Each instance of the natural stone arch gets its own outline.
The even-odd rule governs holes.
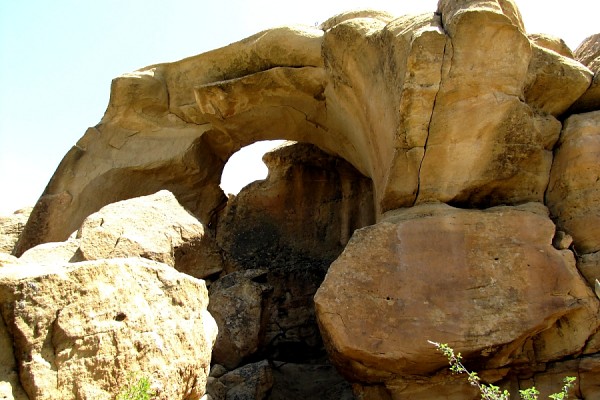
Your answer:
[[[87,216],[108,203],[154,192],[167,187],[177,196],[181,203],[205,223],[209,222],[212,214],[225,200],[218,181],[225,162],[238,149],[259,140],[280,139],[297,140],[314,144],[327,152],[342,156],[366,175],[370,177],[366,162],[356,155],[355,144],[346,138],[344,132],[328,127],[324,93],[328,81],[321,54],[323,31],[313,28],[278,28],[263,32],[229,46],[176,62],[151,66],[117,78],[112,82],[110,103],[102,120],[96,127],[91,128],[65,156],[41,197],[15,250],[17,255],[40,243],[65,240]]]
[[[176,62],[154,65],[113,80],[110,104],[100,124],[90,130],[65,157],[36,206],[15,251],[16,255],[39,243],[64,240],[87,215],[110,202],[168,187],[190,211],[206,223],[225,198],[218,187],[218,175],[228,157],[240,148],[257,140],[286,139],[310,143],[347,161],[373,181],[377,220],[387,211],[435,201],[482,208],[500,204],[519,204],[531,201],[542,202],[549,175],[553,146],[559,136],[559,117],[589,86],[592,74],[586,67],[529,41],[511,1],[462,3],[441,2],[438,12],[397,18],[375,12],[350,13],[327,20],[320,29],[312,27],[270,29],[228,46]],[[478,50],[501,33],[503,39],[493,53]],[[107,182],[115,186],[94,188],[93,183]],[[112,197],[103,192],[115,190]]]

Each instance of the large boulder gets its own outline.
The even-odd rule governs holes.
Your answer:
[[[600,111],[574,115],[566,119],[554,160],[546,198],[548,206],[558,226],[573,237],[575,249],[580,253],[600,252]]]
[[[577,271],[573,254],[567,250],[558,250],[551,246],[555,228],[543,206],[533,203],[524,206],[492,208],[484,211],[456,209],[442,204],[425,205],[389,213],[378,224],[357,231],[342,254],[332,265],[324,282],[315,296],[317,315],[332,360],[349,379],[365,383],[383,383],[401,398],[412,398],[418,380],[441,369],[448,362],[427,341],[447,342],[480,369],[495,370],[498,381],[512,364],[547,362],[580,352],[600,324],[598,315],[599,301]],[[428,386],[436,386],[434,378]],[[533,345],[533,352],[525,350]]]
[[[96,213],[85,219],[77,234],[80,243],[77,255],[83,260],[94,260],[121,257],[142,257],[171,265],[177,269],[200,278],[219,272],[222,267],[220,257],[210,233],[205,231],[204,226],[193,216],[181,206],[173,194],[164,190],[151,195],[114,203],[106,206]],[[188,250],[183,252],[189,265],[184,265],[181,259],[176,259],[177,250],[185,244]],[[203,256],[192,257],[188,253],[194,251],[207,253]]]
[[[594,74],[592,82],[590,86],[584,94],[573,105],[571,109],[572,113],[579,113],[600,110],[600,32],[586,38],[578,47],[575,52],[575,59],[576,59],[591,70]]]
[[[211,350],[217,333],[216,323],[207,311],[208,295],[204,282],[180,273],[167,265],[138,258],[103,260],[48,267],[22,264],[0,268],[0,310],[2,319],[13,342],[15,361],[18,366],[20,382],[30,399],[113,399],[118,390],[126,384],[131,374],[142,374],[148,377],[159,399],[199,399],[203,396],[210,363]]]
[[[223,262],[212,232],[181,206],[172,193],[164,190],[151,195],[139,197],[110,204],[86,218],[80,228],[64,242],[54,242],[41,244],[23,253],[20,260],[26,263],[39,264],[63,264],[67,262],[88,261],[115,258],[140,257],[164,263],[197,278],[205,278],[222,271]]]
[[[219,327],[219,331],[213,353],[213,361],[230,369],[238,367],[243,360],[248,358],[256,353],[264,335],[263,322],[265,318],[263,312],[267,294],[272,288],[265,283],[266,270],[248,270],[229,274],[211,285],[209,310]]]

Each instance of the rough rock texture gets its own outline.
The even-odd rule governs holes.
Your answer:
[[[556,152],[546,198],[548,206],[559,227],[573,237],[575,247],[578,252],[585,253],[600,251],[600,111],[574,115],[565,121],[558,148]]]
[[[198,278],[204,278],[220,272],[224,267],[220,252],[210,231],[204,229],[203,225],[183,208],[169,191],[163,190],[151,195],[118,202],[108,205],[85,219],[79,230],[64,242],[56,242],[41,244],[25,252],[20,258],[22,262],[38,264],[63,264],[67,262],[87,261],[114,258],[140,257],[164,263],[174,267],[179,271]]]
[[[576,59],[572,51],[568,46],[563,39],[551,35],[545,34],[529,34],[528,37],[531,42],[536,45],[553,51],[560,55],[572,59]],[[586,65],[585,63],[582,64]]]
[[[373,196],[370,181],[343,160],[323,152],[313,145],[289,143],[268,153],[263,158],[269,168],[269,175],[266,180],[250,184],[230,200],[215,220],[218,244],[222,248],[227,267],[224,275],[211,285],[209,310],[215,318],[220,329],[213,353],[213,361],[233,370],[252,360],[265,359],[297,365],[294,376],[288,376],[292,369],[278,370],[278,376],[287,381],[312,381],[313,371],[304,363],[317,363],[326,370],[331,365],[323,365],[326,355],[316,321],[312,299],[323,279],[330,263],[340,254],[354,230],[374,222]],[[326,380],[342,379],[336,374],[329,374]],[[300,391],[295,399],[307,391]]]
[[[213,353],[213,362],[223,365],[229,369],[235,369],[245,358],[254,354],[258,349],[261,338],[261,327],[264,318],[263,313],[264,299],[271,288],[264,283],[266,271],[262,270],[248,270],[232,273],[218,280],[211,286],[209,310],[219,327],[219,331]]]
[[[43,243],[28,250],[19,258],[19,262],[38,265],[50,265],[54,264],[58,265],[62,265],[68,262],[73,262],[80,261],[77,252],[80,246],[80,242],[73,233],[65,242],[55,242]]]
[[[129,258],[76,263],[70,265],[38,268],[34,265],[5,266],[0,271],[0,312],[14,345],[21,383],[30,399],[112,399],[120,386],[125,385],[128,374],[140,370],[149,377],[160,399],[200,399],[204,393],[209,367],[211,349],[217,333],[215,322],[206,310],[208,298],[204,282],[180,273],[163,264],[146,260]]]
[[[12,338],[10,336],[3,318],[0,318],[0,399],[5,400],[27,400],[29,399],[23,389],[19,380],[17,363],[14,354]]]
[[[331,365],[350,379],[355,399],[476,399],[478,391],[447,371],[445,360],[426,340],[449,342],[484,379],[514,390],[535,384],[545,393],[557,391],[560,374],[578,376],[575,395],[589,400],[598,396],[599,317],[600,183],[598,34],[589,38],[572,54],[560,39],[541,34],[528,36],[514,0],[440,0],[436,12],[400,17],[377,11],[352,11],[332,17],[320,26],[270,29],[220,49],[170,63],[153,65],[113,79],[110,103],[100,124],[91,128],[65,156],[34,209],[13,251],[21,260],[0,252],[0,271],[18,269],[40,281],[18,288],[32,298],[2,311],[10,337],[15,341],[16,365],[9,360],[1,378],[17,391],[13,365],[20,367],[20,385],[35,399],[32,365],[54,376],[55,355],[26,359],[39,343],[23,352],[11,310],[40,310],[43,319],[28,322],[36,334],[52,333],[40,346],[56,345],[64,318],[48,326],[52,313],[79,302],[59,296],[39,307],[34,289],[91,268],[164,262],[187,274],[209,279],[212,311],[221,329],[214,352],[215,362],[222,363],[209,381],[209,398],[306,399],[318,393],[324,400],[350,396]],[[270,176],[228,199],[218,186],[224,164],[235,151],[258,140],[285,139],[300,142],[265,155]],[[110,380],[98,379],[99,390],[121,382],[121,363]],[[52,389],[93,397],[69,383]],[[161,302],[152,304],[148,315],[161,315]],[[175,379],[171,390],[183,393],[189,389]],[[186,341],[186,329],[171,329],[170,333]],[[175,294],[177,284],[151,292]],[[139,305],[140,294],[117,303]],[[91,377],[73,360],[84,382]],[[134,280],[107,284],[139,286]],[[136,258],[104,261],[107,256]],[[316,312],[312,299],[319,286]],[[110,324],[126,325],[128,318]]]
[[[213,400],[227,400],[231,399],[242,400],[267,400],[273,385],[273,377],[271,365],[266,361],[261,361],[256,363],[248,364],[236,370],[226,373],[218,378],[211,378],[207,387],[207,391]]]
[[[26,209],[17,210],[11,215],[0,216],[0,253],[12,254],[14,247],[18,240],[19,236],[23,230],[33,208],[24,208]]]
[[[575,51],[575,59],[587,67],[594,73],[594,77],[590,86],[587,90],[577,101],[572,107],[571,112],[578,113],[600,110],[600,32],[585,39]]]
[[[426,205],[403,211],[392,212],[376,225],[357,231],[341,256],[333,263],[323,284],[315,296],[318,319],[332,359],[349,379],[362,382],[383,382],[397,398],[413,398],[409,388],[401,388],[405,383],[420,379],[443,367],[447,362],[426,340],[446,342],[486,370],[497,370],[498,379],[508,372],[507,366],[525,362],[532,365],[559,359],[569,354],[599,350],[581,348],[600,326],[599,301],[579,275],[572,252],[556,250],[551,244],[555,228],[541,205],[533,204],[516,208],[502,207],[481,211],[460,210],[444,205]]]
[[[327,152],[342,157],[373,181],[375,208],[379,212],[435,200],[474,207],[542,201],[552,159],[551,149],[558,138],[560,123],[553,116],[561,114],[588,89],[593,74],[581,64],[527,38],[516,4],[508,0],[446,1],[439,2],[438,13],[394,18],[382,12],[353,12],[337,16],[323,23],[321,28],[280,28],[269,30],[223,48],[172,63],[154,65],[113,80],[110,104],[100,124],[90,129],[65,157],[34,210],[34,214],[17,246],[16,255],[41,242],[65,240],[87,216],[110,202],[152,193],[162,188],[172,191],[181,203],[207,225],[226,199],[217,185],[224,163],[236,150],[255,141],[280,138],[311,143]]]
[[[598,287],[596,281],[600,281],[600,251],[598,252],[583,255],[578,258],[577,266],[579,270],[586,279],[591,287],[596,289],[596,293],[600,299],[600,291],[598,291]]]
[[[180,205],[172,193],[164,190],[152,195],[114,203],[106,206],[98,212],[85,219],[77,234],[79,245],[76,257],[82,260],[91,260],[137,256],[161,262],[173,266],[178,270],[198,278],[203,278],[222,271],[222,260],[210,232],[205,232],[203,225]]]
[[[266,154],[263,159],[269,169],[269,175],[266,180],[254,183],[230,200],[218,218],[217,243],[223,250],[232,268],[259,268],[268,267],[290,270],[297,269],[312,269],[326,271],[329,265],[342,251],[355,229],[372,224],[374,220],[373,194],[371,181],[363,176],[344,160],[325,153],[313,145],[290,143]]]
[[[228,372],[217,364],[213,368],[208,379],[207,392],[212,400],[240,399],[299,400],[311,399],[330,400],[350,400],[354,399],[351,387],[335,370],[331,365],[307,364],[298,364],[282,362],[268,362],[264,360],[259,362],[247,364],[235,370]]]

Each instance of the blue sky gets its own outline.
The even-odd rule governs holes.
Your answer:
[[[107,0],[100,1],[52,0],[0,0],[0,186],[0,214],[6,214],[21,207],[34,204],[63,156],[89,126],[94,126],[99,122],[107,106],[111,79],[119,75],[152,64],[176,60],[229,44],[264,29],[281,25],[298,23],[314,25],[341,11],[358,8],[384,9],[399,15],[435,10],[437,0],[362,0],[328,1],[306,0],[299,2],[260,0],[209,1]],[[563,37],[573,50],[586,36],[600,32],[600,2],[596,0],[518,0],[528,32],[544,32]],[[245,165],[244,171],[257,171],[260,165],[254,164],[247,158],[241,158]],[[241,177],[241,172],[235,172],[234,178]]]

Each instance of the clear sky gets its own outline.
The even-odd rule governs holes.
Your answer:
[[[107,106],[111,79],[119,75],[152,64],[176,60],[229,44],[267,28],[290,24],[315,25],[342,11],[359,8],[383,9],[398,15],[435,11],[438,0],[305,0],[301,1],[245,0],[210,1],[200,0],[88,0],[0,0],[0,214],[7,214],[21,207],[34,204],[64,155],[86,130],[99,122]],[[600,0],[517,0],[529,33],[543,32],[562,37],[573,50],[587,36],[600,32]],[[246,164],[244,172],[257,169]],[[241,177],[242,171],[233,173],[234,178]],[[236,191],[233,182],[227,191]]]

